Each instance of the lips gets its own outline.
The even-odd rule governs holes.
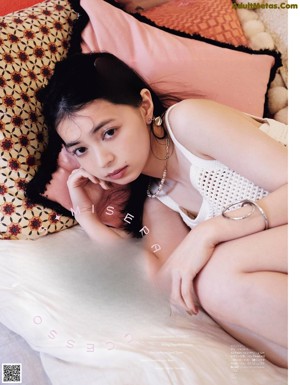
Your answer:
[[[125,175],[126,171],[126,170],[128,166],[127,165],[123,167],[114,171],[113,172],[108,174],[107,177],[108,178],[115,180],[118,179],[122,178]]]

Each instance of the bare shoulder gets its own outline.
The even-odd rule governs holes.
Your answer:
[[[189,150],[196,153],[205,153],[204,149],[199,148],[200,139],[209,135],[214,135],[212,131],[216,131],[219,130],[224,121],[224,112],[227,111],[227,107],[219,104],[210,100],[200,99],[187,99],[189,100],[184,100],[178,103],[170,110],[169,116],[169,123],[177,140]]]
[[[211,130],[211,127],[206,128],[210,124],[218,125],[223,124],[226,122],[238,119],[250,122],[255,122],[250,116],[230,107],[211,100],[203,99],[187,99],[176,104],[171,110],[169,114],[169,120],[172,128],[180,133],[182,127],[192,124],[194,124],[188,128],[192,131],[196,125],[198,131],[199,128]]]
[[[287,181],[287,153],[286,148],[259,129],[261,122],[253,117],[227,106],[208,100],[192,100],[182,101],[170,110],[169,120],[170,126],[175,137],[184,147],[196,156],[217,160],[259,186],[271,192]]]
[[[171,110],[169,114],[169,118],[172,128],[177,129],[180,125],[184,125],[195,120],[200,118],[205,121],[213,119],[216,120],[224,117],[224,113],[231,114],[236,111],[227,106],[218,103],[211,100],[203,99],[188,99],[180,102],[175,105]]]
[[[206,99],[202,99],[198,98],[200,99],[186,99],[179,102],[172,108],[171,112],[172,114],[176,114],[180,112],[190,112],[196,108],[196,109],[204,112],[208,109],[207,108],[211,109],[215,109],[223,107],[223,105],[212,100]]]
[[[213,153],[207,152],[211,147],[212,144],[216,146],[233,135],[235,130],[242,125],[245,126],[258,126],[258,123],[249,116],[239,111],[225,105],[210,100],[202,99],[189,99],[177,103],[170,111],[169,116],[169,123],[176,138],[179,142],[191,151],[197,154],[215,157]]]

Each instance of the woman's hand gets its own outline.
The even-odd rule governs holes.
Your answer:
[[[70,175],[67,182],[69,193],[72,203],[72,209],[76,219],[91,238],[97,241],[106,242],[120,238],[128,238],[129,235],[122,229],[124,224],[122,211],[129,197],[130,191],[128,186],[113,185],[108,182],[103,181],[92,175],[82,168],[74,169]],[[110,212],[107,212],[108,205],[110,208]]]
[[[88,173],[84,168],[74,169],[69,177],[67,183],[72,204],[72,209],[76,219],[88,234],[90,238],[102,244],[114,242],[123,238],[128,238],[127,234],[117,229],[108,228],[107,225],[120,225],[119,214],[115,219],[112,215],[110,220],[104,221],[103,212],[110,196],[111,192],[104,191],[110,188],[109,184]],[[118,199],[123,198],[128,196],[127,192],[123,187]]]
[[[172,305],[178,305],[186,310],[190,314],[197,314],[199,309],[199,300],[194,289],[194,279],[206,264],[212,255],[215,248],[215,245],[211,240],[202,223],[191,231],[169,257],[160,270],[158,278],[165,278],[165,274],[171,278],[171,288],[170,301]]]
[[[80,216],[84,214],[97,214],[105,201],[104,196],[104,190],[108,189],[109,187],[105,182],[101,181],[96,177],[90,174],[83,168],[80,168],[73,170],[68,179],[67,183],[72,204],[72,209],[75,214],[76,218],[80,223]]]

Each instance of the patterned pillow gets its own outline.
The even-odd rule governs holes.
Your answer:
[[[204,37],[226,43],[229,43],[236,46],[243,45],[247,46],[248,42],[246,37],[243,32],[236,10],[233,8],[231,0],[216,0],[212,1],[202,0],[170,0],[162,4],[139,13],[154,22],[156,25],[169,28],[190,34],[198,34]]]
[[[0,18],[0,154],[0,239],[33,239],[45,234],[55,232],[70,227],[76,223],[73,218],[58,215],[54,210],[30,203],[25,197],[24,190],[27,183],[31,180],[37,169],[41,155],[47,142],[47,133],[41,112],[41,107],[35,96],[36,90],[45,85],[56,62],[66,56],[73,23],[77,19],[77,15],[67,0],[49,0],[30,8],[4,16]]]

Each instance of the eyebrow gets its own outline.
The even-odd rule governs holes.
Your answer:
[[[89,133],[91,135],[95,134],[98,131],[107,124],[113,121],[115,119],[108,119],[98,124],[94,127],[93,127]],[[72,147],[79,144],[80,142],[80,140],[76,140],[68,143],[65,143],[65,147],[68,148]]]

